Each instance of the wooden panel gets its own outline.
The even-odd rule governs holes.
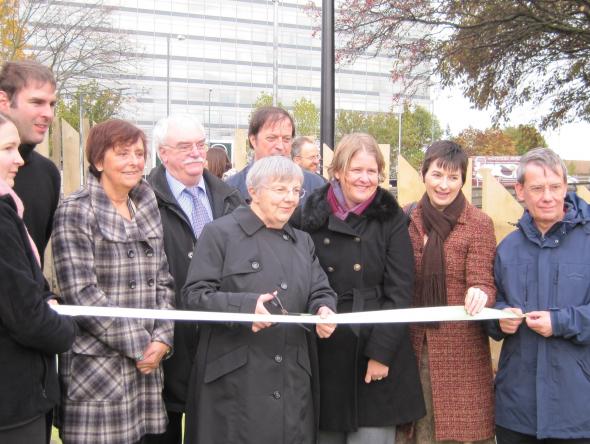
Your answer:
[[[496,240],[498,244],[506,235],[515,230],[515,223],[519,220],[523,213],[523,208],[513,196],[507,191],[505,187],[496,180],[492,175],[490,169],[480,169],[483,178],[482,187],[482,210],[492,218],[494,224]]]
[[[80,151],[79,136],[78,132],[71,127],[65,120],[61,119],[61,138],[63,157],[63,191],[65,196],[79,189],[82,183],[81,178]]]
[[[590,203],[590,192],[586,186],[582,185],[578,185],[576,188],[576,192],[578,196],[585,200],[588,203]]]
[[[236,129],[234,136],[234,142],[232,148],[232,160],[234,168],[238,170],[242,170],[248,163],[248,156],[247,131],[244,129]]]
[[[420,200],[425,191],[424,184],[419,173],[407,162],[403,156],[399,155],[398,158],[397,193],[397,198],[399,203],[402,207],[410,203]]]

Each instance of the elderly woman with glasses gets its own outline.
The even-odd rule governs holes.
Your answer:
[[[318,324],[314,329],[295,324],[274,324],[256,322],[252,324],[238,323],[200,324],[200,337],[191,379],[187,409],[187,443],[315,443],[317,404],[317,380],[314,336],[328,338],[336,327],[331,324]],[[291,160],[281,156],[270,156],[255,162],[248,173],[246,182],[252,201],[250,207],[241,206],[232,213],[206,225],[195,250],[183,294],[185,308],[199,310],[266,314],[270,312],[318,314],[323,317],[329,316],[335,308],[335,295],[314,253],[313,243],[307,234],[291,227],[287,222],[298,204],[302,189],[303,173]]]
[[[394,197],[378,185],[384,176],[385,161],[375,139],[368,134],[356,133],[345,136],[336,147],[332,163],[329,168],[331,179],[329,184],[313,192],[304,205],[293,215],[293,223],[309,233],[314,241],[321,266],[327,273],[330,284],[338,294],[338,312],[356,312],[406,308],[411,304],[414,275],[413,254],[405,216]],[[394,444],[396,426],[420,418],[425,412],[416,362],[407,325],[403,324],[341,325],[330,338],[318,344],[321,400],[319,444]]]

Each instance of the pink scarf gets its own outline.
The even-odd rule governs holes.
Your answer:
[[[5,196],[3,195],[9,194],[15,202],[17,209],[17,213],[21,219],[23,218],[24,208],[22,201],[14,191],[4,180],[0,178],[0,196]],[[25,230],[27,234],[31,248],[36,258],[37,262],[39,266],[41,265],[38,250],[33,240],[28,232],[25,226]]]
[[[327,195],[327,199],[334,215],[341,220],[345,220],[350,213],[353,213],[360,216],[372,202],[376,194],[376,191],[366,200],[351,208],[348,208],[343,192],[338,181],[334,179],[330,183]]]

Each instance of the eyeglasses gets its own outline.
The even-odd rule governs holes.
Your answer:
[[[287,195],[291,194],[296,197],[300,199],[304,197],[306,192],[305,188],[298,188],[298,187],[290,189],[286,187],[278,186],[269,187],[267,186],[262,186],[267,189],[268,189],[275,194],[283,198],[284,199]]]
[[[304,159],[311,161],[313,160],[317,160],[318,161],[322,159],[321,155],[319,154],[311,156],[303,157],[305,156],[294,156],[296,157]]]
[[[269,301],[270,304],[278,308],[279,309],[281,314],[284,315],[288,315],[289,313],[284,307],[280,299],[277,294],[275,294],[273,299]],[[312,332],[311,331],[308,327],[303,324],[299,323],[295,324],[299,326],[308,332]],[[269,311],[272,313],[271,309]]]
[[[205,139],[195,142],[180,142],[174,146],[166,144],[162,144],[162,146],[166,146],[176,150],[181,153],[187,153],[192,152],[194,148],[201,152],[207,152],[207,147]]]

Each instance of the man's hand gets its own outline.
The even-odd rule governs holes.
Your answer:
[[[505,334],[513,334],[517,331],[523,320],[523,318],[519,318],[517,319],[500,319],[499,323],[501,331]],[[502,310],[505,311],[517,314],[517,315],[522,316],[523,314],[520,308],[511,307],[507,307]]]
[[[316,332],[319,338],[329,338],[336,328],[336,324],[316,324]],[[318,309],[317,314],[321,319],[325,319],[330,316],[335,314],[331,309],[326,306],[323,306]]]
[[[529,328],[544,337],[549,337],[553,335],[550,314],[548,311],[533,311],[528,313],[527,314],[526,323]]]

